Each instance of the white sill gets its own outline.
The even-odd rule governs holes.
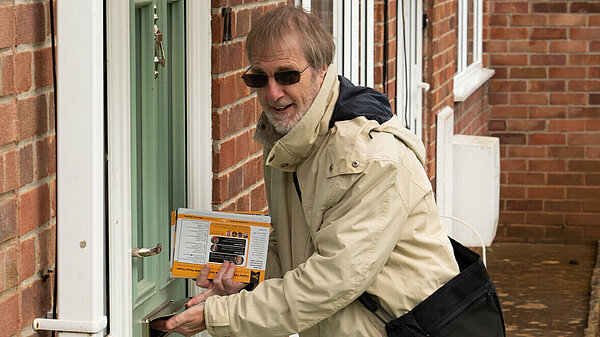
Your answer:
[[[468,69],[454,76],[454,86],[453,93],[455,102],[463,102],[474,92],[490,79],[495,73],[494,69],[490,69],[479,66],[466,68]]]

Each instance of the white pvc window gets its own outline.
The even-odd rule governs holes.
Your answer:
[[[482,0],[458,0],[458,41],[456,69],[456,73],[454,79],[454,93],[455,101],[463,101],[473,93],[479,87],[493,76],[494,72],[493,70],[483,68],[482,63],[482,53],[483,7]]]
[[[336,46],[336,52],[333,62],[339,73],[347,78],[356,85],[373,87],[374,51],[374,0],[296,0],[296,5],[301,6],[307,10],[315,13],[320,16],[323,23],[333,35]]]

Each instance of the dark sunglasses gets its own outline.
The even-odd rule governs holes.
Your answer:
[[[300,81],[302,73],[311,66],[310,62],[305,68],[300,71],[296,70],[289,70],[277,72],[273,74],[275,81],[281,85],[289,85],[297,83]],[[242,76],[241,76],[245,83],[249,87],[256,88],[260,88],[266,86],[268,82],[268,75],[263,73],[248,73],[251,67],[246,70]]]

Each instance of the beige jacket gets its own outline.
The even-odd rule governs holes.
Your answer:
[[[302,120],[285,136],[279,137],[262,115],[254,138],[263,143],[265,156],[264,173],[269,209],[273,226],[267,267],[268,279],[251,291],[223,297],[213,296],[205,302],[205,317],[209,333],[214,336],[285,336],[297,332],[302,336],[385,336],[383,325],[355,299],[366,291],[388,311],[397,316],[404,314],[459,272],[445,228],[440,222],[430,183],[422,165],[425,151],[421,142],[394,117],[382,124],[362,117],[338,122],[330,130],[328,125],[338,97],[340,85],[334,67],[330,66],[319,94]],[[294,185],[292,174],[297,171],[302,200],[301,204]]]

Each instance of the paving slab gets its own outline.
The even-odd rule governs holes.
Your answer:
[[[597,244],[561,244],[539,243],[494,243],[487,251],[487,264],[489,272],[497,287],[506,325],[508,337],[542,336],[546,337],[571,336],[583,337],[587,326],[590,303],[591,281],[596,263]]]

